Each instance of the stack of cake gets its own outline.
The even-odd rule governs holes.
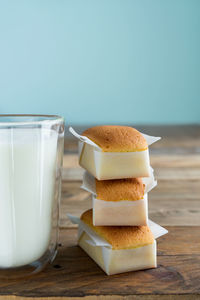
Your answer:
[[[150,164],[148,146],[159,139],[142,134],[134,128],[125,126],[97,126],[88,129],[80,136],[70,127],[70,131],[75,137],[79,139],[79,163],[86,170],[83,177],[83,188],[92,193],[92,209],[83,213],[80,219],[75,217],[69,216],[72,222],[79,224],[78,244],[108,275],[131,271],[156,267],[156,238],[168,232],[164,228],[148,220],[148,203],[147,194],[156,184]]]

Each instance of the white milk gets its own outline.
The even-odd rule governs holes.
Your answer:
[[[32,262],[40,258],[48,248],[51,233],[52,205],[54,194],[55,174],[57,139],[58,135],[55,131],[46,129],[39,129],[35,128],[27,129],[0,129],[0,267],[4,268],[21,266]]]

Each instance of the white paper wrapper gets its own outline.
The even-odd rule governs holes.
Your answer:
[[[161,137],[150,136],[146,134],[142,133],[141,133],[146,140],[148,145],[149,146],[161,139]]]
[[[145,194],[143,199],[135,201],[129,201],[125,200],[119,201],[106,201],[97,199],[93,196],[92,202],[93,212],[93,225],[96,226],[134,226],[147,225],[148,219],[148,203],[147,194]]]
[[[87,172],[84,172],[83,177],[83,183],[81,187],[92,194],[93,221],[94,226],[132,226],[147,225],[148,217],[148,203],[147,194],[152,188],[156,186],[157,183],[153,175],[153,170],[151,167],[151,177],[143,178],[143,182],[145,185],[145,194],[143,199],[132,201],[123,200],[117,201],[106,201],[96,198],[96,184],[95,179],[92,175]]]
[[[92,141],[86,137],[78,134],[70,126],[69,130],[79,141],[79,164],[91,174],[99,180],[118,179],[122,178],[149,177],[151,172],[150,168],[149,157],[149,150],[147,149],[143,151],[129,152],[103,152],[99,146]],[[144,136],[147,141],[148,145],[153,143],[160,139],[159,137],[155,137],[144,135]]]
[[[86,170],[83,175],[83,181],[81,187],[83,189],[91,193],[96,196],[96,186],[95,177],[90,174]],[[146,177],[142,178],[143,184],[145,184],[145,190],[144,192],[145,194],[151,191],[157,184],[157,182],[154,177],[154,172],[153,168],[150,168],[150,177]]]
[[[88,138],[85,136],[79,135],[70,125],[69,129],[70,133],[76,137],[79,141],[84,142],[99,149],[100,150],[102,149],[96,144]],[[161,139],[161,137],[157,137],[146,135],[148,134],[140,133],[143,135],[147,142],[148,146],[149,146],[154,143]]]
[[[82,230],[87,233],[87,235],[91,238],[94,243],[95,246],[104,246],[110,248],[112,248],[112,245],[98,235],[88,226],[83,222],[81,221],[79,217],[72,216],[71,214],[67,214],[67,215],[72,223],[77,224],[81,227]],[[148,222],[148,226],[149,226],[155,239],[156,239],[168,233],[168,230],[167,230],[161,226],[150,220]]]
[[[93,241],[94,245],[99,246],[106,246],[110,248],[111,246],[110,244],[98,235],[86,224],[80,220],[81,219],[75,216],[70,215],[72,214],[67,214],[67,215],[72,223],[74,224],[78,224],[79,226],[79,234],[83,232],[83,231],[87,233]]]
[[[83,136],[79,135],[70,125],[69,130],[71,134],[72,132],[72,136],[73,134],[75,138],[76,137],[79,141],[87,143],[89,145],[93,146],[98,149],[101,150],[101,148],[96,144],[88,138],[85,136]]]
[[[111,245],[106,241],[98,236],[91,228],[82,222],[79,218],[68,215],[71,221],[79,225],[79,232],[78,243],[81,248],[104,270],[107,275],[111,275],[130,271],[134,271],[143,269],[154,268],[157,266],[156,251],[156,241],[152,244],[145,246],[131,249],[113,250]],[[149,220],[149,225],[155,238],[155,239],[167,233],[167,230],[153,222]]]
[[[150,220],[148,220],[148,225],[150,228],[153,234],[155,239],[159,238],[159,237],[164,235],[168,233],[168,230],[167,230],[163,227],[157,224]]]
[[[81,187],[83,189],[94,195],[96,195],[96,186],[95,177],[91,175],[91,174],[86,171],[84,171],[83,175],[83,179]]]
[[[153,244],[137,248],[132,249],[128,249],[114,250],[104,246],[99,247],[94,245],[90,237],[84,232],[83,233],[78,241],[78,244],[102,269],[107,275],[112,275],[126,272],[146,269],[153,268],[157,267],[156,242],[155,240]]]

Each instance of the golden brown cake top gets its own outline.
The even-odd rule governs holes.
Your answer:
[[[86,136],[99,146],[104,152],[129,152],[142,151],[148,148],[147,142],[146,141],[142,134],[134,128],[126,126],[108,125],[104,125],[102,126],[96,126],[88,129],[83,132],[82,135]]]
[[[117,250],[124,249],[128,249],[140,247],[151,244],[154,242],[154,238],[152,233],[149,227],[147,226],[93,226],[92,217],[92,209],[86,211],[82,214],[81,219],[84,222],[94,230],[97,234],[103,238],[112,245],[112,249]]]
[[[100,181],[96,179],[96,189],[97,199],[99,199],[107,201],[111,201],[132,200],[139,200],[143,198],[144,196],[144,189],[145,185],[143,183],[141,178],[128,178],[128,179],[106,180],[102,180]]]

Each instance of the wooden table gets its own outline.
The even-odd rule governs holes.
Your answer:
[[[78,167],[76,141],[67,136],[65,146],[61,212],[59,253],[53,264],[49,266],[41,273],[25,280],[16,280],[0,282],[0,299],[15,299],[15,296],[20,296],[20,299],[58,299],[99,299],[144,299],[148,300],[157,299],[175,299],[186,300],[200,299],[200,126],[165,126],[161,127],[140,127],[146,133],[163,136],[162,140],[151,147],[151,162],[158,180],[158,185],[149,195],[149,214],[151,219],[167,228],[170,232],[158,240],[158,268],[149,270],[121,274],[108,277],[76,244],[77,228],[67,220],[66,212],[78,215],[91,206],[91,199],[88,193],[80,189],[82,170]]]

